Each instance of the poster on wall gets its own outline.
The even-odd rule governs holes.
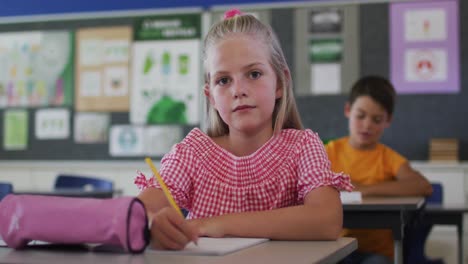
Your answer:
[[[309,14],[309,30],[310,38],[308,43],[310,67],[310,87],[312,94],[318,95],[329,94],[339,94],[341,90],[341,75],[342,73],[341,66],[343,55],[343,41],[341,35],[343,19],[342,9],[334,8],[328,8],[324,9],[314,9]]]
[[[331,33],[341,33],[342,30],[343,16],[342,10],[337,8],[324,8],[320,9],[315,9],[310,12],[309,19],[309,33],[324,33],[326,34]]]
[[[75,143],[85,144],[89,144],[104,143],[108,141],[109,128],[110,124],[110,113],[86,112],[76,112],[74,119],[74,139]]]
[[[129,75],[130,45],[132,37],[132,29],[129,25],[119,27],[85,28],[77,30],[76,37],[76,69],[75,88],[76,104],[75,109],[79,111],[129,112]]]
[[[390,30],[391,38],[390,48],[391,54],[391,79],[398,93],[402,94],[441,93],[456,93],[460,91],[459,50],[458,1],[452,0],[436,1],[420,3],[391,3],[391,26]]]
[[[201,19],[200,13],[179,15],[158,16],[143,18],[136,22],[135,27],[131,72],[132,80],[131,104],[130,109],[130,120],[132,124],[199,124],[199,96],[201,92],[200,71],[201,59],[200,55]]]
[[[0,33],[0,108],[13,107],[63,106],[72,104],[73,72],[73,64],[72,33],[67,31],[31,31],[29,32],[18,32]]]
[[[63,108],[50,108],[46,109],[40,109],[36,111],[35,116],[35,135],[37,139],[45,140],[56,139],[67,139],[70,135],[70,110]]]
[[[14,110],[8,110],[4,111],[3,136],[3,148],[6,150],[24,150],[27,148],[28,140],[28,118],[29,118],[27,110],[23,109],[16,109]]]
[[[109,152],[111,156],[144,156],[144,127],[139,127],[128,125],[115,125],[111,127],[110,131],[109,144]]]
[[[153,156],[162,156],[169,152],[174,145],[180,142],[183,138],[183,134],[182,127],[175,125],[159,125],[155,126],[149,126],[145,128],[145,151],[146,155]]]

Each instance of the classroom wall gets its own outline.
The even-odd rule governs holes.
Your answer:
[[[467,52],[462,49],[468,45],[468,41],[466,36],[468,21],[468,3],[460,0],[461,78],[462,91],[458,94],[438,95],[434,94],[422,95],[402,95],[398,97],[393,123],[381,140],[411,160],[428,160],[428,144],[430,139],[436,137],[453,137],[460,139],[460,157],[463,161],[468,159],[468,123],[465,117],[468,111],[468,93],[466,88],[468,81],[465,73],[468,63]],[[389,68],[388,3],[367,3],[358,5],[358,12],[359,35],[357,35],[359,46],[359,75],[376,74],[389,77]],[[34,139],[34,127],[30,125],[30,147],[24,151],[6,151],[0,148],[0,159],[13,160],[23,159],[28,160],[113,160],[140,159],[141,157],[132,158],[126,157],[112,158],[108,152],[108,144],[75,144],[72,139],[48,141]],[[343,114],[343,110],[347,95],[311,95],[297,94],[298,107],[306,127],[318,132],[323,139],[331,139],[347,135],[347,121]],[[296,71],[295,37],[294,8],[276,8],[271,10],[270,20],[272,26],[278,34],[293,75]],[[65,23],[54,21],[2,24],[0,31],[51,29],[74,29],[80,27],[132,24],[132,17],[112,18],[77,20],[70,20]],[[111,113],[111,124],[129,124],[128,113]],[[353,80],[343,81],[343,90],[349,90]],[[299,90],[304,88],[305,83],[295,80],[295,89]],[[29,109],[30,123],[34,125],[34,113],[37,109]],[[0,110],[0,131],[3,131],[3,110]],[[184,129],[188,131],[191,127]]]
[[[458,138],[460,143],[459,156],[461,160],[468,160],[468,86],[468,57],[467,50],[462,48],[468,46],[468,1],[459,1],[460,11],[460,34],[461,92],[457,94],[398,95],[393,124],[385,131],[382,141],[396,150],[411,160],[428,160],[429,142],[431,138]],[[389,63],[388,3],[361,4],[359,12],[360,26],[359,34],[360,50],[360,76],[375,74],[389,78],[390,62]],[[347,121],[343,113],[347,95],[327,95],[313,96],[309,95],[297,97],[298,106],[305,126],[314,130],[324,139],[336,138],[347,135]],[[282,18],[272,14],[273,22],[281,39],[288,39],[288,31],[293,30],[292,25],[287,25]],[[294,67],[294,56],[288,58],[290,65]],[[285,44],[284,49],[290,49],[292,46]],[[287,15],[292,16],[293,11],[289,10]],[[292,51],[286,51],[287,56]]]

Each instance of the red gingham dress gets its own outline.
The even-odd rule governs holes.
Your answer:
[[[178,205],[182,208],[186,208],[189,212],[188,218],[202,218],[237,212],[267,210],[295,205],[302,204],[305,196],[312,190],[322,186],[332,186],[337,189],[351,191],[353,187],[348,176],[341,173],[335,173],[330,170],[330,164],[322,143],[317,134],[309,130],[283,129],[278,136],[274,136],[255,152],[247,156],[239,157],[232,154],[218,145],[208,136],[196,127],[187,135],[183,141],[175,145],[169,153],[165,155],[161,161],[161,175]],[[151,181],[148,187],[160,188],[157,181]]]

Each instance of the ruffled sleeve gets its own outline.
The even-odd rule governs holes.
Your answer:
[[[298,168],[299,179],[298,180],[298,202],[303,204],[304,197],[311,191],[322,186],[330,186],[340,191],[352,191],[354,187],[351,184],[349,175],[342,173],[336,173],[332,172],[330,162],[322,142],[317,134],[308,129],[304,133],[304,138],[298,146],[299,157]]]
[[[183,208],[190,209],[192,203],[191,199],[192,187],[192,179],[196,173],[196,169],[200,161],[194,157],[197,156],[193,153],[193,149],[198,147],[198,145],[188,144],[194,141],[198,144],[202,144],[193,139],[199,137],[201,132],[195,129],[194,129],[185,137],[183,141],[173,146],[170,152],[165,155],[161,160],[159,172],[164,182],[168,188],[179,207]],[[147,188],[161,188],[154,176],[150,177],[146,177],[142,172],[138,171],[134,181],[135,185],[142,191]]]
[[[155,180],[154,176],[149,178],[146,177],[141,171],[137,170],[137,174],[134,179],[134,183],[136,186],[140,191],[141,192],[146,189],[149,188],[153,188],[158,186]]]

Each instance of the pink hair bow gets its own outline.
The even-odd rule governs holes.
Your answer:
[[[225,20],[228,19],[232,18],[238,15],[243,15],[243,11],[242,13],[239,9],[231,9],[227,11],[224,14],[224,18]]]
[[[137,170],[137,175],[134,180],[134,183],[140,191],[142,191],[149,187],[154,187],[156,186],[155,179],[156,178],[152,177],[148,180],[144,174],[142,172],[138,171]]]

